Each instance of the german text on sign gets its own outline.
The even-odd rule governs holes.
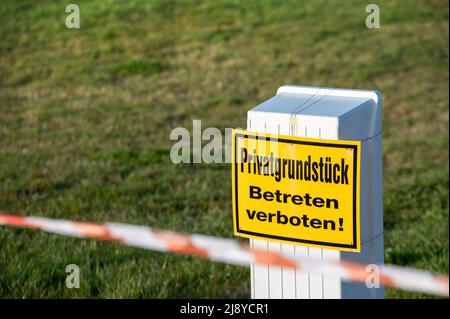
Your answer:
[[[232,164],[233,194],[233,218],[235,235],[245,237],[302,245],[350,251],[360,251],[360,201],[359,197],[360,177],[360,141],[325,140],[257,133],[240,130],[233,130],[233,160]]]

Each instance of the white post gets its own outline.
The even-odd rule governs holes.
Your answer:
[[[381,95],[376,91],[369,91],[293,86],[284,86],[279,88],[276,95],[248,112],[247,127],[248,131],[296,136],[340,140],[361,140],[361,205],[360,209],[361,221],[361,253],[354,253],[277,243],[251,239],[250,243],[252,247],[276,251],[281,253],[325,260],[352,260],[369,264],[380,264],[384,263],[383,238],[382,182],[381,117]],[[321,275],[302,273],[276,266],[263,266],[251,264],[251,298],[311,299],[324,298],[384,298],[384,288],[367,288],[365,284],[348,283],[342,282],[338,279]]]

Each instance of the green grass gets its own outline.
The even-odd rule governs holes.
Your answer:
[[[65,1],[25,1],[2,1],[0,11],[0,209],[12,213],[104,222],[109,221],[140,224],[179,231],[232,237],[230,168],[224,165],[178,166],[170,162],[170,131],[177,126],[191,127],[193,119],[201,119],[204,127],[245,127],[247,110],[271,96],[283,84],[326,86],[381,90],[384,98],[383,125],[385,240],[385,262],[448,273],[448,47],[448,1],[379,1],[382,29],[365,29],[365,1],[234,1],[230,0],[188,1],[76,1],[81,10],[81,30],[65,29]],[[105,243],[0,227],[0,297],[28,298],[45,297],[144,297],[148,298],[183,297],[249,297],[249,269],[219,264],[188,257],[152,252]],[[65,289],[65,266],[72,262],[81,267],[81,289]],[[431,296],[388,289],[388,298],[427,298]]]

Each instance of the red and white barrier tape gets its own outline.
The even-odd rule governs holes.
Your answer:
[[[126,224],[108,223],[103,225],[38,217],[25,217],[0,213],[0,225],[6,225],[33,229],[70,236],[111,241],[130,246],[159,251],[193,255],[211,260],[237,265],[249,266],[251,262],[260,264],[281,266],[301,271],[338,277],[345,281],[365,282],[369,274],[366,270],[367,265],[344,261],[331,261],[308,259],[255,249],[241,245],[233,240],[201,235],[184,235],[168,231],[154,230],[148,227]],[[428,271],[388,265],[380,265],[380,285],[412,291],[427,293],[445,296],[449,296],[449,280],[447,276],[432,273]]]

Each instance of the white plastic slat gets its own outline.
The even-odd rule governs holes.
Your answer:
[[[341,258],[369,263],[383,264],[383,258],[382,178],[381,143],[381,95],[373,91],[365,91],[285,86],[279,89],[276,96],[251,110],[248,115],[248,131],[261,132],[336,140],[341,139],[363,140],[361,152],[362,161],[361,166],[361,239],[363,244],[361,253],[352,253],[294,245],[281,244],[259,240],[249,240],[254,248],[268,249],[289,255],[337,261]],[[341,282],[338,278],[305,273],[279,267],[251,265],[252,281],[252,298],[297,298],[301,299],[318,298],[384,298],[384,289],[369,289],[362,284],[352,284]],[[298,111],[294,119],[295,129],[291,129],[291,112]],[[378,234],[375,239],[366,243],[364,242]],[[328,117],[327,107],[331,109]]]

